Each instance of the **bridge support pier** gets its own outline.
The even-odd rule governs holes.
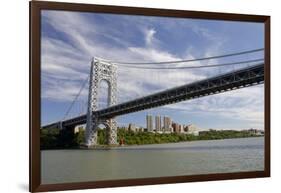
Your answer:
[[[96,120],[92,122],[91,130],[90,128],[86,129],[86,145],[89,147],[98,145],[98,126],[102,124],[103,125],[105,126],[106,132],[106,141],[108,145],[113,146],[118,145],[117,136],[117,123],[115,119],[111,118],[111,119],[104,120],[100,120],[96,119]]]
[[[89,125],[87,124],[85,133],[85,137],[86,143],[85,143],[87,147],[98,145],[97,136],[98,138],[98,132],[97,128],[98,130],[97,126],[99,125],[93,124]],[[91,128],[88,128],[89,127]]]
[[[108,143],[109,145],[113,145],[113,146],[118,144],[117,137],[117,123],[115,119],[110,119],[108,120],[109,128]]]

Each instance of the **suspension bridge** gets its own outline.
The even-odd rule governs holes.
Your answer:
[[[107,141],[109,145],[114,145],[118,144],[117,139],[117,126],[116,117],[122,115],[171,104],[202,97],[216,94],[233,90],[252,86],[264,83],[264,65],[263,58],[257,58],[249,60],[242,60],[217,64],[177,66],[167,66],[167,64],[187,63],[191,62],[238,56],[263,51],[263,49],[256,49],[247,51],[215,56],[188,60],[168,61],[160,62],[134,63],[126,62],[110,61],[99,58],[93,58],[91,65],[90,76],[83,83],[81,87],[67,111],[66,115],[68,114],[88,81],[89,81],[89,87],[87,109],[87,113],[77,116],[56,122],[43,126],[43,128],[48,128],[57,127],[62,129],[73,130],[76,125],[86,124],[86,133],[85,131],[86,147],[97,145],[97,131],[98,125],[103,124],[107,129]],[[253,64],[242,68],[203,79],[155,93],[118,104],[117,103],[117,65],[128,68],[145,69],[155,70],[160,69],[164,70],[179,69],[208,68],[239,65],[252,63]],[[107,107],[102,109],[98,109],[99,84],[103,79],[108,83],[109,87]],[[165,65],[164,67],[160,65]]]

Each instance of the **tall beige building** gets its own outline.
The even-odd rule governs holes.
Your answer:
[[[171,131],[172,127],[172,121],[170,117],[164,116],[164,131]]]
[[[162,130],[161,117],[161,115],[160,117],[159,115],[155,117],[155,128],[157,132],[158,132]]]
[[[149,132],[153,131],[153,119],[152,115],[147,115],[146,118],[147,127],[147,131],[151,131]]]

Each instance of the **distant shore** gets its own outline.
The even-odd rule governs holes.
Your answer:
[[[154,144],[158,144],[186,142],[190,141],[213,140],[229,139],[238,138],[261,137],[264,135],[259,135],[252,133],[247,130],[238,131],[234,130],[211,130],[202,132],[198,135],[179,133],[164,133],[142,132],[136,132],[130,131],[123,129],[118,129],[118,142],[123,142],[123,145],[119,145],[115,146],[116,147],[124,147]],[[89,149],[80,145],[84,143],[84,132],[83,130],[76,133],[62,133],[58,130],[52,129],[54,130],[41,131],[41,150],[62,149]],[[114,147],[106,145],[106,135],[105,130],[98,130],[98,145],[91,148],[94,149],[110,149],[114,148]]]

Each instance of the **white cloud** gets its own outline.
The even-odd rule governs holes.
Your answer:
[[[153,29],[149,29],[145,30],[145,41],[147,46],[150,46],[153,42],[155,33],[157,32],[152,28]]]

